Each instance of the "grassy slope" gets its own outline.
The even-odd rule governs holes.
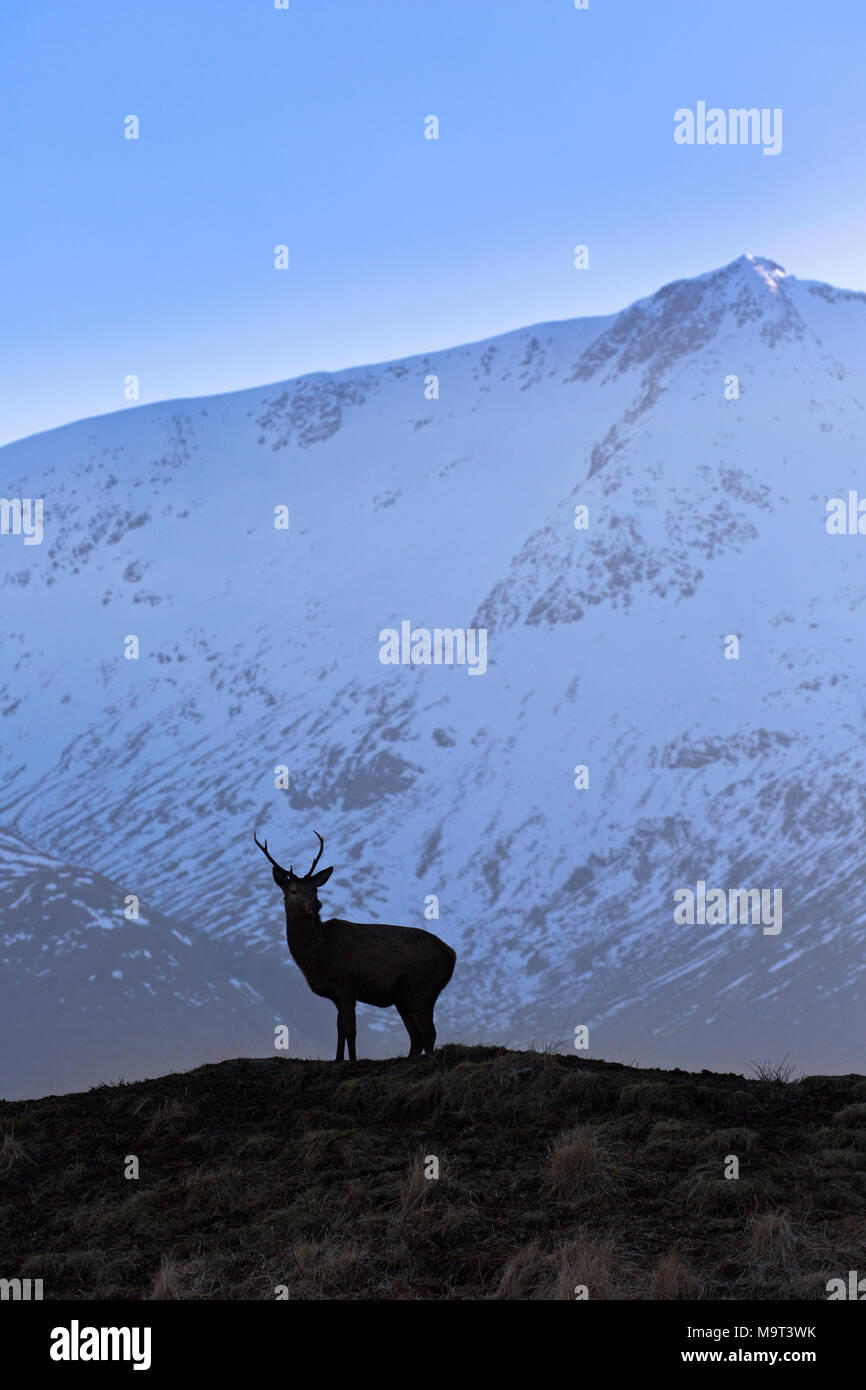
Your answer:
[[[501,1048],[445,1046],[431,1059],[343,1064],[291,1060],[231,1061],[142,1083],[102,1086],[87,1093],[0,1105],[0,1269],[6,1277],[42,1277],[46,1298],[273,1298],[275,1286],[286,1285],[291,1298],[573,1298],[576,1283],[600,1298],[824,1298],[826,1280],[866,1266],[866,1077],[813,1077],[787,1083],[708,1073],[665,1072]],[[423,1155],[439,1156],[440,1180],[424,1178]],[[129,1153],[141,1161],[138,1182],[122,1176]],[[740,1179],[724,1180],[724,1160],[739,1156]]]

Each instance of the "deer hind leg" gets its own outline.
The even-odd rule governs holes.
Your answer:
[[[408,1008],[397,1003],[396,1007],[410,1039],[410,1046],[409,1057],[421,1055],[423,1048],[423,1036],[413,1015]]]
[[[433,1015],[435,1000],[431,1002],[417,1002],[413,1010],[416,1026],[420,1035],[423,1049],[429,1056],[435,1050],[436,1032]]]

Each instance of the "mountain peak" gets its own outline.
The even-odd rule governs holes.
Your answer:
[[[753,270],[775,294],[778,289],[778,282],[788,277],[788,273],[781,265],[769,258],[754,255],[750,253],[745,253],[732,264]]]

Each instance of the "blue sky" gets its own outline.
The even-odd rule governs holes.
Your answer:
[[[735,0],[713,7],[690,0],[591,0],[585,12],[568,0],[294,0],[285,12],[269,0],[4,0],[0,160],[4,212],[0,220],[2,355],[0,443],[71,420],[125,407],[124,378],[137,374],[143,401],[208,394],[469,341],[537,321],[610,312],[674,278],[698,274],[748,251],[773,257],[799,276],[866,289],[863,60],[866,20],[862,4]],[[679,147],[673,142],[674,110],[697,103],[783,109],[783,149],[775,158],[754,147]],[[572,247],[589,245],[590,269],[574,270]],[[290,246],[290,270],[274,270],[274,246]],[[124,117],[140,119],[140,140],[124,139]],[[424,119],[436,114],[440,140],[424,140]]]

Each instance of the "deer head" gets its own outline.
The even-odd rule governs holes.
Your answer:
[[[259,842],[254,831],[254,840],[272,865],[272,872],[275,883],[283,892],[287,913],[294,917],[317,917],[322,905],[317,896],[317,890],[330,878],[334,867],[329,867],[315,874],[314,871],[323,851],[324,841],[319,832],[313,832],[319,841],[319,850],[310,868],[304,876],[295,876],[291,866],[287,871],[273,859],[268,850],[266,838],[263,844]]]

